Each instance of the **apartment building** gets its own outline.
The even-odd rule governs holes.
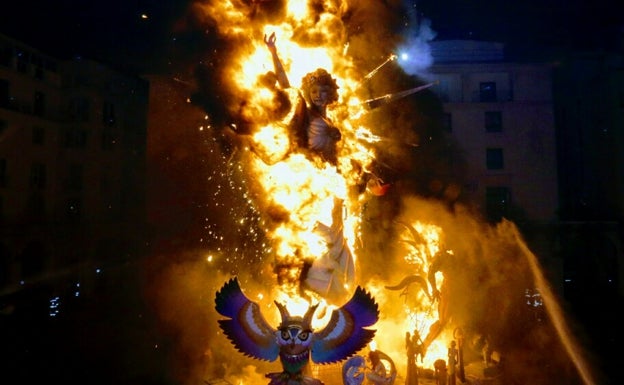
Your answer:
[[[443,102],[445,125],[450,134],[461,146],[469,169],[465,190],[479,206],[486,217],[495,222],[504,217],[513,220],[520,226],[532,249],[551,274],[551,280],[563,294],[573,297],[590,288],[616,293],[624,293],[624,254],[622,227],[622,132],[624,111],[622,55],[602,52],[576,54],[557,62],[506,62],[502,43],[467,40],[432,42],[433,64],[430,75],[440,83],[432,88]]]
[[[445,128],[460,147],[467,165],[465,192],[488,220],[495,223],[504,218],[514,221],[521,228],[535,254],[539,256],[553,276],[553,282],[563,282],[562,261],[553,254],[555,247],[559,204],[556,132],[553,102],[552,64],[546,63],[505,62],[503,43],[467,40],[432,41],[430,48],[435,62],[430,69],[431,80],[438,83],[431,88],[443,102]]]
[[[59,285],[85,285],[93,276],[139,255],[144,244],[146,143],[148,94],[148,83],[141,78],[117,72],[101,64],[79,58],[60,60],[0,34],[0,295],[10,295],[25,288],[50,285],[57,291]]]
[[[470,41],[443,41],[432,44],[435,63],[431,68],[432,76],[439,83],[432,88],[443,102],[446,128],[463,149],[469,169],[468,184],[465,189],[483,210],[487,217],[495,221],[503,217],[523,217],[532,221],[550,222],[555,220],[558,207],[556,141],[552,94],[551,66],[543,63],[508,63],[503,60],[503,46],[497,43]]]

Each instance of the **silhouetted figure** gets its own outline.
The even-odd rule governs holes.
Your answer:
[[[447,372],[446,363],[447,362],[442,359],[437,359],[434,363],[434,376],[436,381],[436,385],[446,385],[447,383]]]
[[[453,331],[453,336],[457,339],[458,359],[458,371],[457,376],[462,383],[466,382],[465,372],[464,351],[464,345],[465,339],[463,329],[458,327]]]
[[[486,368],[492,365],[492,351],[490,343],[488,338],[486,336],[484,339],[484,343],[482,349],[483,358],[483,362]]]
[[[406,346],[407,362],[406,376],[405,385],[417,385],[418,383],[417,372],[415,360],[415,353],[412,344],[411,336],[409,332],[406,332],[405,341]]]
[[[409,332],[406,332],[406,341],[407,364],[406,385],[418,385],[418,375],[419,369],[417,364],[418,358],[420,355],[421,364],[424,356],[423,346],[420,335],[416,329],[411,336]]]
[[[456,368],[458,361],[458,350],[456,347],[456,342],[454,339],[450,344],[448,351],[448,380],[449,378],[448,385],[456,385]]]

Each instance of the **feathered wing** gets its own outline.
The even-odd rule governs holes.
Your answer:
[[[312,347],[311,358],[313,362],[321,364],[338,362],[354,354],[366,346],[374,337],[376,331],[365,328],[377,323],[379,316],[378,306],[370,294],[358,286],[353,296],[345,305],[333,311],[329,323],[321,330],[315,333]]]
[[[279,351],[279,347],[276,342],[275,335],[276,329],[272,328],[262,315],[258,304],[249,300],[241,290],[237,279],[232,277],[216,294],[215,300],[217,312],[230,319],[217,321],[222,330],[238,351],[246,355],[260,360],[273,361],[277,359]]]

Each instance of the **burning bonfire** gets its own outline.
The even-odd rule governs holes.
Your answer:
[[[203,103],[223,157],[224,174],[240,178],[244,187],[236,190],[249,209],[244,216],[228,218],[238,225],[245,224],[256,241],[254,253],[219,236],[208,260],[211,287],[201,291],[216,293],[234,274],[244,293],[237,293],[262,311],[265,325],[279,325],[278,314],[304,317],[312,330],[322,330],[362,286],[375,299],[379,312],[374,340],[339,359],[377,351],[392,362],[393,381],[407,382],[409,376],[434,376],[441,360],[448,364],[451,345],[460,349],[457,363],[445,369],[462,381],[477,381],[490,368],[490,374],[521,379],[550,378],[562,367],[569,371],[569,355],[549,356],[553,364],[543,368],[529,350],[561,350],[561,330],[549,318],[560,317],[555,301],[547,313],[544,306],[527,306],[526,291],[539,292],[545,302],[552,294],[513,223],[504,221],[496,227],[486,226],[462,199],[456,178],[462,171],[453,169],[455,155],[442,131],[425,108],[437,105],[425,72],[429,63],[427,23],[400,12],[401,5],[378,1],[270,1],[221,0],[196,2],[192,9],[194,24],[202,27],[215,46],[206,56],[199,76]],[[224,314],[236,320],[237,314],[214,312],[214,304],[205,301],[199,306],[213,311],[204,317],[209,331],[202,341],[205,352],[189,354],[202,359],[185,365],[184,381],[241,384],[267,383],[263,373],[276,372],[271,363],[257,362],[235,351],[217,326]],[[411,63],[402,63],[397,52],[403,48],[413,55]],[[409,26],[411,33],[395,34],[399,25]],[[340,376],[321,378],[329,385],[340,381]],[[482,365],[477,373],[468,369],[477,362]],[[228,326],[227,337],[240,333]],[[216,309],[228,309],[220,298]],[[176,299],[163,295],[173,307]],[[515,365],[501,365],[503,357]],[[197,269],[206,279],[206,267]]]

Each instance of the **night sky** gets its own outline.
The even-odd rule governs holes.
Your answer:
[[[127,1],[123,0],[97,1],[62,0],[53,2],[37,0],[26,2],[15,2],[0,14],[0,32],[29,44],[53,56],[64,58],[79,55],[109,64],[116,68],[139,72],[155,72],[175,64],[178,51],[174,47],[185,45],[184,51],[192,50],[198,41],[188,35],[202,33],[193,29],[188,9],[193,0]],[[548,59],[568,49],[594,49],[614,47],[618,34],[623,34],[624,15],[623,2],[606,0],[514,0],[508,1],[484,0],[404,1],[404,5],[420,18],[430,20],[437,39],[452,39],[461,38],[496,41],[506,43],[508,57],[531,60],[544,57]]]
[[[186,0],[138,1],[115,0],[111,1],[94,1],[62,0],[53,2],[37,0],[32,2],[15,2],[11,7],[11,11],[4,10],[0,17],[0,32],[30,45],[50,55],[61,58],[80,56],[103,62],[117,68],[139,71],[148,70],[164,62],[163,52],[176,36],[174,32],[176,22],[184,13],[190,1]]]

